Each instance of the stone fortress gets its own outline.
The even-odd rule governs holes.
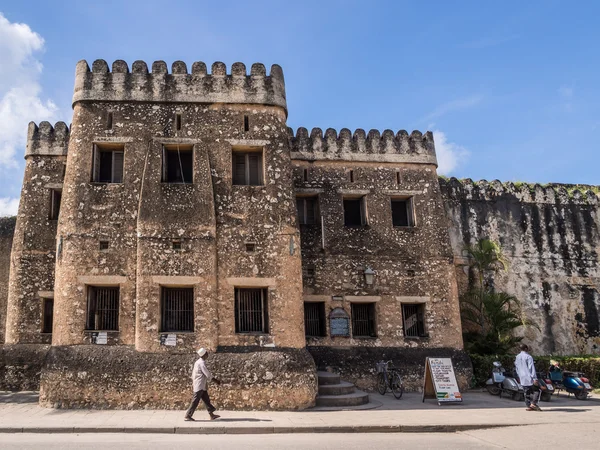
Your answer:
[[[273,65],[268,75],[264,65],[234,63],[229,74],[224,63],[214,63],[209,74],[205,63],[173,63],[170,74],[165,63],[126,62],[96,60],[91,67],[83,60],[76,67],[72,124],[30,123],[25,157],[26,165],[18,217],[0,220],[0,389],[40,389],[40,403],[55,407],[140,408],[183,408],[189,399],[191,365],[199,346],[212,350],[210,362],[225,384],[212,388],[216,403],[225,408],[303,409],[315,404],[317,368],[330,368],[365,389],[374,387],[376,360],[394,359],[412,390],[421,386],[425,356],[451,356],[462,388],[469,383],[470,362],[463,349],[458,298],[471,282],[463,247],[483,236],[499,241],[510,261],[510,271],[497,276],[496,286],[516,295],[540,329],[525,329],[525,338],[541,353],[599,353],[600,221],[598,187],[474,182],[439,177],[432,133],[318,129],[288,129],[284,79],[281,67]]]

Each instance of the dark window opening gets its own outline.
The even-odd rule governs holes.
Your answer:
[[[352,331],[353,337],[376,337],[375,303],[351,303],[352,323]]]
[[[179,240],[175,240],[173,241],[172,242],[172,249],[175,250],[182,250],[182,242]]]
[[[107,240],[103,240],[99,241],[99,249],[101,250],[105,250],[109,249],[109,241]]]
[[[299,222],[302,225],[313,225],[318,223],[319,212],[318,211],[318,197],[297,197],[296,201],[297,205],[297,210]]]
[[[89,286],[88,291],[87,317],[86,324],[86,330],[118,331],[119,301],[119,287]]]
[[[397,171],[396,174],[396,183],[399,185],[401,182],[401,176],[399,171]]]
[[[344,222],[345,226],[350,227],[361,227],[367,225],[366,216],[365,200],[363,196],[362,198],[348,198],[343,200],[344,214]]]
[[[98,145],[95,145],[93,155],[92,181],[102,183],[123,183],[124,148],[122,145],[118,146],[102,147]]]
[[[182,115],[178,113],[177,115],[176,113],[175,120],[176,126],[176,130],[181,130],[182,126]]]
[[[414,277],[416,274],[415,270],[411,269],[408,269],[407,272],[407,276],[412,277]]]
[[[349,180],[350,182],[354,182],[354,172],[355,171],[351,170],[349,172]]]
[[[247,243],[245,244],[246,248],[246,251],[249,252],[254,252],[256,249],[256,244],[254,243]]]
[[[308,182],[309,180],[309,176],[308,169],[303,169],[303,178],[304,182]]]
[[[313,278],[315,275],[316,270],[314,265],[310,264],[309,264],[303,267],[303,276],[306,278]]]
[[[43,311],[42,316],[42,333],[52,333],[53,323],[53,306],[54,300],[51,298],[42,299],[42,307]]]
[[[325,302],[304,302],[305,335],[308,337],[322,337],[326,336]]]
[[[391,201],[393,226],[398,227],[409,227],[413,226],[412,201],[409,197],[408,199],[392,199]]]
[[[50,189],[50,209],[49,220],[57,220],[59,215],[61,200],[62,195],[62,191],[57,189]]]
[[[108,130],[112,129],[113,123],[113,114],[114,113],[110,112],[107,114],[107,118],[106,127]]]
[[[235,329],[236,333],[251,333],[264,334],[268,333],[268,297],[266,288],[235,288]]]
[[[166,183],[176,183],[189,184],[193,182],[193,150],[191,146],[186,146],[175,145],[171,146],[163,146],[163,154],[162,181]]]
[[[233,185],[263,185],[263,156],[262,151],[242,152],[234,150],[232,159],[233,161]]]
[[[244,131],[249,131],[249,118],[246,114],[244,117]]]
[[[404,336],[409,337],[426,337],[424,320],[425,304],[402,304],[403,327],[404,331]]]
[[[194,332],[194,288],[175,288],[161,287],[161,331],[166,332]]]

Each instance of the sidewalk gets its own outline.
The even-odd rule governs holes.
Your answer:
[[[399,400],[395,400],[389,392],[385,397],[375,393],[370,396],[383,404],[380,408],[366,411],[340,411],[330,412],[318,411],[284,412],[258,411],[220,411],[221,419],[210,421],[205,410],[199,409],[195,415],[196,422],[187,422],[183,420],[184,411],[155,410],[57,410],[38,407],[36,393],[16,393],[0,392],[0,433],[96,433],[101,432],[218,434],[320,433],[365,432],[452,432],[477,429],[535,424],[559,423],[600,423],[600,399],[591,398],[583,402],[564,395],[553,398],[551,402],[541,402],[542,412],[526,412],[523,403],[493,396],[485,392],[470,391],[464,394],[464,404],[438,406],[434,400],[421,401],[421,393],[407,393]]]

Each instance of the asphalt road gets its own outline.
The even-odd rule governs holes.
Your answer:
[[[335,434],[216,435],[133,434],[0,434],[0,449],[29,449],[42,447],[46,450],[63,449],[107,449],[116,450],[201,448],[206,450],[211,449],[254,449],[258,450],[297,449],[324,450],[328,449],[361,450],[368,448],[375,448],[379,450],[398,449],[446,450],[455,449],[467,450],[472,449],[517,449],[546,448],[598,449],[600,440],[600,427],[596,424],[554,424],[504,428],[456,433],[439,433]]]

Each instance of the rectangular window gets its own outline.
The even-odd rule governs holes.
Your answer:
[[[119,296],[120,292],[119,287],[88,286],[88,293],[87,316],[86,330],[114,331],[118,331],[119,301]]]
[[[53,323],[53,306],[54,300],[51,298],[43,298],[42,301],[42,333],[52,333]]]
[[[298,197],[296,199],[299,224],[304,225],[313,225],[319,223],[318,216],[319,218],[318,205],[318,197],[314,196],[315,197]]]
[[[353,337],[376,337],[375,303],[351,303],[352,323],[352,331]]]
[[[321,337],[326,336],[325,305],[325,302],[304,302],[305,335],[308,337]]]
[[[249,333],[264,334],[268,333],[268,297],[266,288],[235,288],[235,325],[236,333]]]
[[[350,227],[361,227],[367,225],[366,212],[366,200],[364,196],[359,198],[346,198],[343,200],[344,214],[344,222],[345,226]]]
[[[162,182],[167,183],[173,183],[188,184],[193,183],[193,147],[188,145],[163,145],[162,172]]]
[[[412,198],[407,198],[403,199],[391,199],[392,216],[393,226],[398,227],[410,227],[414,226],[413,215],[412,202]]]
[[[194,289],[191,287],[181,287],[175,288],[161,287],[161,331],[166,332],[194,332]]]
[[[92,181],[100,183],[123,183],[124,148],[124,144],[109,144],[103,145],[95,144],[93,154]]]
[[[263,154],[262,150],[248,151],[240,151],[234,150],[232,156],[232,161],[233,165],[232,170],[233,185],[263,185]]]
[[[61,201],[62,191],[58,189],[50,189],[50,209],[49,220],[57,220],[59,215]]]
[[[425,304],[402,304],[403,327],[404,331],[404,336],[409,337],[426,337],[424,320]]]

